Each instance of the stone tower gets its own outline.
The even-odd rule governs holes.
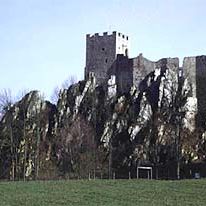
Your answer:
[[[102,36],[97,33],[93,35],[87,34],[86,37],[86,60],[85,75],[85,79],[88,78],[90,72],[92,72],[95,74],[97,83],[99,84],[103,83],[106,79],[108,70],[111,68],[115,61],[117,56],[117,54],[122,54],[126,56],[128,56],[128,36],[126,36],[122,34],[115,31],[111,34],[106,33],[108,32],[104,32]]]

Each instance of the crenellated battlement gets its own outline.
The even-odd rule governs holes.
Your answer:
[[[118,37],[126,40],[129,40],[129,37],[128,36],[123,34],[119,32],[117,34]]]
[[[85,35],[88,37],[86,38],[100,37],[105,37],[112,36],[116,36],[116,31],[111,32],[113,33],[104,32],[102,33],[89,34]]]
[[[127,40],[129,40],[129,37],[126,35],[116,31],[111,32],[113,33],[105,32],[101,33],[89,34],[86,35],[87,39],[92,38],[107,37],[105,38],[110,37],[112,36],[116,38],[116,37],[121,38]]]

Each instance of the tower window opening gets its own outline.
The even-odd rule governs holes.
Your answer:
[[[109,62],[108,61],[107,57],[105,60],[105,63]]]
[[[103,46],[102,51],[105,51],[105,48]]]
[[[125,52],[125,56],[128,56],[128,49],[126,47]]]

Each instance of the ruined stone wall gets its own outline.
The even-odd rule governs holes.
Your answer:
[[[178,73],[179,63],[179,59],[177,58],[163,58],[156,62],[148,60],[149,59],[144,58],[142,54],[135,58],[133,58],[133,85],[137,87],[137,88],[139,87],[139,83],[150,73],[154,71],[155,71],[156,68],[164,68],[164,67],[169,69],[176,70]]]
[[[198,101],[197,102],[197,110],[198,108],[197,120],[198,126],[202,126],[200,127],[206,128],[206,56],[197,56],[196,59],[196,96]]]
[[[169,69],[174,71],[178,76],[179,70],[179,59],[177,58],[163,58],[159,60],[155,63],[155,67],[158,68],[163,68],[165,67]]]
[[[183,66],[182,68],[183,76],[186,80],[186,84],[185,87],[188,87],[189,91],[188,98],[186,105],[186,111],[185,126],[191,130],[195,130],[194,129],[196,126],[197,120],[196,122],[196,117],[198,110],[197,105],[198,105],[197,101],[196,84],[196,57],[185,57],[183,61]]]
[[[185,78],[187,78],[189,84],[192,90],[190,94],[191,99],[195,102],[196,102],[196,114],[197,112],[196,121],[196,125],[201,127],[205,127],[206,117],[206,89],[205,85],[206,79],[206,56],[198,56],[196,57],[185,57],[183,63],[183,74]]]
[[[146,75],[153,71],[154,71],[155,67],[155,62],[153,62],[143,57],[141,53],[138,57],[132,59],[133,63],[133,85],[137,88],[139,87],[139,83],[146,77]]]
[[[127,56],[119,55],[117,56],[116,65],[116,76],[117,88],[118,92],[122,93],[127,92],[128,92],[133,85],[133,59],[129,59]]]
[[[149,74],[154,71],[155,72],[156,70],[154,69],[159,68],[167,68],[171,70],[173,70],[178,73],[179,63],[179,59],[177,58],[165,58],[160,60],[156,62],[151,61],[145,58],[144,58],[141,53],[138,57],[134,58],[129,58],[126,56],[122,55],[118,55],[115,63],[110,71],[109,76],[111,75],[115,75],[116,76],[118,92],[128,92],[132,86],[136,86],[136,88],[139,88],[139,85],[142,80]],[[159,74],[153,74],[156,75],[161,75]]]
[[[195,97],[196,99],[196,57],[185,57],[183,61],[183,75],[188,81],[188,83],[191,87],[192,91],[190,95],[190,97]]]

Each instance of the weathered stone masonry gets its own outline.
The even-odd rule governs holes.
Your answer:
[[[128,92],[132,86],[135,86],[136,88],[141,90],[140,85],[141,81],[150,73],[154,71],[157,72],[159,68],[166,68],[174,71],[178,75],[176,76],[183,75],[187,78],[188,82],[192,89],[190,96],[190,103],[194,105],[191,107],[193,107],[197,116],[198,121],[200,125],[205,127],[204,122],[206,122],[206,88],[205,84],[206,80],[206,56],[185,57],[183,63],[183,67],[179,66],[179,58],[163,58],[156,62],[148,60],[141,54],[134,58],[129,58],[128,54],[129,44],[128,36],[114,31],[111,35],[106,32],[101,35],[97,33],[93,35],[87,35],[86,42],[86,57],[85,78],[87,78],[91,72],[95,75],[97,84],[103,84],[107,82],[111,75],[115,76],[117,91],[121,93]]]
[[[195,57],[185,57],[183,63],[183,73],[186,78],[188,78],[189,84],[191,84],[192,89],[192,93],[190,95],[196,102],[197,118],[198,126],[205,128],[206,126],[205,124],[206,120],[206,56],[197,56]]]
[[[140,55],[134,58],[128,58],[128,56],[121,55],[117,55],[117,58],[114,64],[108,71],[108,78],[112,75],[116,75],[116,80],[117,88],[120,93],[127,92],[129,91],[132,86],[134,86],[139,89],[140,83],[148,74],[152,72],[156,69],[159,68],[168,68],[174,70],[178,73],[179,67],[179,59],[177,58],[165,58],[160,60],[156,62],[151,61],[145,58],[144,58],[142,54],[140,54]]]
[[[87,34],[86,39],[86,61],[85,74],[85,78],[87,78],[88,77],[90,72],[94,72],[97,80],[97,83],[100,84],[104,82],[107,77],[107,73],[109,69],[114,63],[118,54],[123,54],[127,56],[128,54],[128,36],[126,36],[120,33],[114,32],[110,35],[106,32],[101,35],[97,33],[96,34],[91,36],[92,35]]]

